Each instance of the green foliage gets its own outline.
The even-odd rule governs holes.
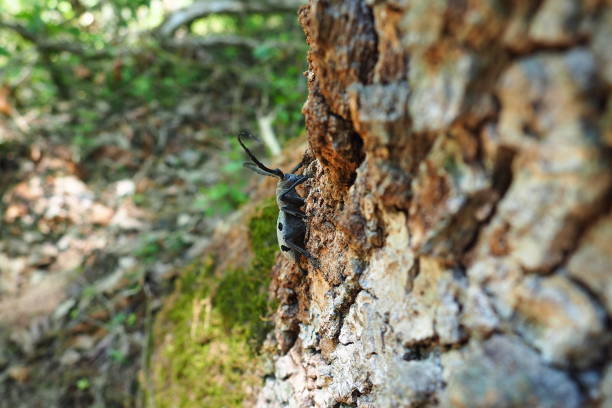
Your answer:
[[[76,383],[77,388],[82,391],[88,389],[90,386],[91,385],[89,380],[86,378],[80,378]]]
[[[138,319],[136,314],[134,313],[129,313],[127,316],[126,320],[125,322],[128,327],[134,327],[137,322]]]
[[[19,85],[14,94],[16,104],[26,107],[55,108],[59,99],[68,99],[80,107],[77,117],[64,132],[80,147],[89,148],[92,139],[110,113],[141,106],[175,107],[186,94],[197,92],[209,93],[219,107],[229,114],[253,122],[257,111],[268,112],[274,110],[278,113],[275,125],[282,141],[295,136],[304,128],[300,112],[306,90],[302,72],[305,68],[305,44],[294,14],[246,15],[212,15],[197,21],[191,26],[191,35],[202,36],[214,34],[238,36],[259,40],[259,45],[253,48],[234,46],[209,47],[199,51],[183,51],[169,48],[148,33],[163,17],[159,4],[145,0],[79,1],[57,0],[0,0],[2,20],[24,27],[36,40],[29,39],[8,28],[0,26],[0,84]],[[81,51],[75,52],[66,47],[66,51],[42,49],[36,41],[66,44]],[[217,124],[224,129],[223,134],[232,133],[246,124],[222,121]],[[228,90],[236,90],[242,97],[242,104],[236,103]],[[200,52],[206,53],[204,60],[193,55]],[[111,110],[100,111],[100,101]]]
[[[148,236],[144,238],[139,247],[135,252],[135,255],[146,261],[154,261],[156,256],[161,250],[161,246],[156,236]]]
[[[219,169],[219,181],[210,187],[200,189],[199,194],[193,205],[194,209],[203,210],[206,216],[217,215],[225,215],[236,209],[242,204],[246,202],[248,198],[244,191],[247,180],[244,176],[244,168],[242,165],[242,158],[243,152],[239,147],[237,143],[232,139],[232,146],[231,150],[223,152],[225,165]]]
[[[112,348],[108,350],[107,355],[115,362],[119,364],[123,364],[127,361],[127,357],[123,351],[116,349]]]
[[[110,329],[120,326],[124,324],[127,318],[127,314],[122,312],[121,312],[119,313],[118,313],[112,317],[109,326],[112,328]]]
[[[200,195],[194,203],[195,208],[203,210],[206,215],[226,214],[232,211],[240,205],[245,202],[247,198],[246,194],[242,191],[243,183],[236,184],[224,183],[218,183],[208,188],[202,188],[200,191]]]
[[[178,231],[172,233],[164,234],[162,237],[157,234],[144,235],[141,239],[139,246],[135,249],[134,254],[145,262],[149,263],[158,260],[159,256],[162,255],[166,257],[173,257],[181,253],[188,245],[188,243],[183,236],[184,232]]]

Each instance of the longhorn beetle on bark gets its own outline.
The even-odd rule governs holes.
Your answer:
[[[279,246],[284,256],[292,260],[298,264],[299,255],[306,257],[316,268],[320,267],[319,261],[304,248],[304,242],[306,230],[306,225],[305,221],[306,215],[300,208],[305,204],[305,200],[296,192],[296,187],[306,181],[311,176],[293,174],[303,166],[304,159],[288,173],[284,173],[279,169],[271,169],[262,164],[245,145],[243,141],[244,138],[255,138],[247,131],[243,130],[238,133],[238,141],[252,161],[244,163],[244,166],[259,174],[279,178],[276,191],[276,200],[279,210],[277,222],[277,237]]]

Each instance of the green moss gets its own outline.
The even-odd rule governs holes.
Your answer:
[[[274,200],[268,200],[260,207],[256,216],[251,219],[249,227],[252,248],[255,256],[249,268],[230,271],[222,279],[216,294],[214,301],[224,319],[226,327],[242,327],[253,348],[258,348],[264,340],[266,334],[271,328],[271,323],[264,318],[271,313],[268,296],[268,289],[270,282],[270,270],[273,265],[278,247],[276,237],[275,225],[278,211]]]
[[[250,220],[249,227],[252,248],[255,255],[255,268],[260,267],[269,269],[274,263],[275,256],[278,249],[276,234],[276,222],[278,215],[278,208],[274,199],[270,198],[263,203],[259,208],[258,215],[254,217]]]
[[[267,200],[258,209],[248,224],[254,257],[248,268],[229,270],[220,276],[214,276],[214,263],[212,258],[186,268],[177,283],[175,292],[158,316],[154,334],[157,344],[151,366],[152,375],[153,395],[156,407],[240,407],[249,392],[260,383],[260,358],[257,351],[271,325],[266,319],[272,308],[268,299],[268,288],[270,281],[270,270],[273,265],[277,249],[275,230],[277,212],[274,200]]]

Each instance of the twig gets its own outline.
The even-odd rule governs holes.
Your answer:
[[[279,143],[275,135],[274,131],[272,127],[272,123],[276,115],[275,110],[265,115],[258,115],[257,120],[259,128],[260,136],[264,143],[270,151],[274,156],[280,154],[281,150]]]

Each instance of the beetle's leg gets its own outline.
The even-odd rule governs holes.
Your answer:
[[[305,200],[296,193],[292,195],[287,195],[283,194],[280,198],[281,202],[291,205],[298,208],[303,206],[304,204],[305,206]]]
[[[306,181],[309,177],[310,176],[299,176],[299,178],[297,179],[289,186],[287,188],[279,197],[280,200],[285,202],[289,202],[287,195],[288,194],[293,191],[295,191],[295,188],[300,184]],[[299,200],[295,199],[296,198],[292,197],[292,201],[296,202],[297,205],[299,201],[299,206],[303,206],[305,202],[304,199],[298,196]]]
[[[304,166],[304,165],[307,160],[307,156],[304,156],[300,162],[292,169],[291,169],[290,173],[294,174],[296,172],[302,167]]]
[[[286,239],[285,242],[286,246],[300,254],[306,257],[313,265],[316,269],[320,269],[320,262],[306,250],[298,245],[289,240]]]
[[[298,209],[292,208],[288,206],[284,206],[279,209],[287,214],[303,219],[306,218],[306,214],[302,211]]]

